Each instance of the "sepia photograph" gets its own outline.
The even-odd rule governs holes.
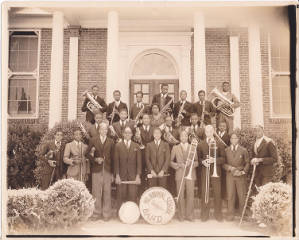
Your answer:
[[[104,238],[135,237],[196,237],[200,238],[263,237],[293,238],[297,236],[295,207],[296,187],[296,128],[295,111],[296,71],[296,54],[298,34],[298,4],[297,0],[283,1],[146,1],[15,1],[2,1],[2,41],[1,122],[2,238],[43,238],[100,237]]]

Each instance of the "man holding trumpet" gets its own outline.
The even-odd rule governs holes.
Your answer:
[[[131,140],[133,135],[132,131],[130,127],[126,127],[123,133],[124,137],[123,141],[120,142],[115,145],[114,160],[115,182],[117,185],[117,189],[118,209],[120,208],[122,203],[128,201],[133,201],[137,203],[137,193],[138,187],[141,183],[141,177],[140,179],[142,164],[141,155],[141,151],[138,144]]]
[[[223,219],[221,207],[222,202],[221,195],[221,167],[225,162],[225,155],[224,146],[214,138],[214,129],[212,125],[207,125],[205,128],[205,132],[206,138],[199,143],[197,151],[199,161],[203,166],[201,169],[201,187],[202,191],[201,196],[201,204],[202,207],[201,212],[201,220],[206,222],[209,218],[210,206],[209,192],[210,184],[211,183],[213,191],[214,201],[214,215],[217,221],[222,221]]]
[[[180,144],[176,145],[172,148],[171,155],[171,161],[170,165],[175,171],[175,178],[177,194],[181,193],[178,196],[179,213],[178,216],[180,222],[186,219],[190,221],[194,221],[194,215],[193,217],[194,207],[194,185],[196,178],[196,173],[195,169],[198,165],[198,158],[196,153],[192,164],[192,159],[188,159],[188,155],[190,150],[191,144],[188,143],[188,134],[185,130],[180,133]],[[185,177],[191,170],[191,179],[186,179]],[[186,191],[186,202],[185,199],[185,189]]]

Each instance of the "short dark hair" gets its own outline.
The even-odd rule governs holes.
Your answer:
[[[236,131],[232,131],[229,136],[231,138],[234,134],[239,140],[240,138],[240,134]]]
[[[222,84],[222,85],[227,84],[229,85],[230,83],[228,81],[224,81]]]
[[[166,83],[162,83],[161,86],[162,89],[165,85],[166,86],[168,87],[168,84]]]
[[[218,126],[223,123],[227,126],[225,127],[228,127],[226,122],[224,121],[220,121]]]
[[[119,114],[120,113],[124,111],[127,113],[128,113],[128,112],[127,108],[122,108],[119,110]]]
[[[160,107],[158,103],[153,103],[151,107],[152,110],[153,106],[157,106],[160,111]]]
[[[155,127],[153,130],[153,132],[158,131],[162,134],[162,131],[159,127]]]
[[[63,133],[63,132],[62,128],[57,128],[59,129],[56,129],[55,135],[60,132]]]
[[[121,94],[120,90],[114,90],[113,93],[113,95],[118,92],[120,94]]]
[[[98,85],[96,85],[96,84],[92,86],[91,89],[96,88],[94,87],[99,88]]]
[[[143,92],[141,91],[137,91],[135,95],[138,96],[136,95],[141,94],[143,98]]]
[[[193,113],[190,115],[190,119],[191,118],[194,116],[195,116],[199,117],[197,113]]]
[[[198,97],[200,93],[204,93],[205,96],[205,91],[203,90],[199,90],[198,93]]]

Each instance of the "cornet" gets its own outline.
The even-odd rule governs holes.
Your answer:
[[[109,125],[109,129],[110,129],[112,135],[115,136],[116,136],[117,140],[116,138],[116,142],[118,142],[122,141],[122,138],[118,135],[116,131],[112,125]]]
[[[101,109],[103,108],[91,95],[88,91],[87,89],[85,92],[81,95],[86,97],[90,100],[89,101],[87,104],[87,108],[93,113],[94,109]]]

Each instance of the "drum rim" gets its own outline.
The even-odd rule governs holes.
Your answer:
[[[133,224],[137,223],[140,218],[141,214],[140,209],[137,203],[133,201],[125,201],[127,202],[123,202],[120,207],[118,211],[118,216],[121,221],[122,222],[126,224]],[[120,210],[122,209],[123,205],[127,204],[127,203],[135,205],[137,208],[135,209],[138,209],[138,214],[139,212],[137,219],[132,223],[127,223],[123,221],[122,220],[121,216],[120,215]]]

